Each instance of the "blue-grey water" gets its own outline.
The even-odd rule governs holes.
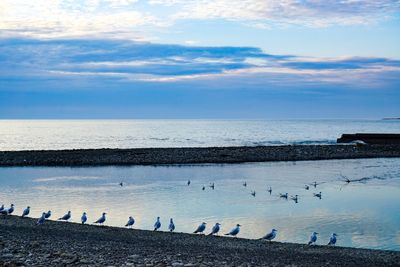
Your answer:
[[[0,168],[0,202],[8,206],[12,201],[16,206],[16,213],[20,214],[27,205],[31,206],[31,217],[38,217],[42,211],[53,210],[52,220],[61,217],[67,210],[72,210],[72,220],[78,222],[83,211],[87,211],[90,223],[97,219],[104,210],[108,214],[107,225],[122,226],[126,223],[128,216],[132,215],[136,220],[135,228],[151,229],[157,216],[161,216],[162,230],[166,230],[169,218],[174,217],[178,232],[192,232],[201,221],[208,222],[207,233],[213,224],[220,221],[223,233],[228,232],[237,222],[243,225],[239,237],[248,238],[259,238],[273,228],[278,229],[277,241],[306,243],[312,230],[320,233],[318,244],[326,244],[332,231],[338,234],[338,245],[356,247],[380,249],[400,250],[400,158],[392,159],[369,159],[260,163],[221,165],[217,164],[174,166],[91,167],[86,168],[46,167],[20,167]],[[299,203],[278,198],[281,192],[287,192],[291,195],[299,194]],[[316,188],[304,189],[304,185],[315,181],[322,183]],[[342,179],[341,175],[362,181],[346,184]],[[322,191],[322,199],[314,198],[313,193]],[[215,191],[206,186],[215,182]],[[271,195],[266,191],[270,185],[273,190]],[[253,189],[257,192],[255,198],[250,194]],[[187,179],[191,179],[191,186],[186,185]],[[122,181],[126,184],[122,187],[117,184]],[[247,188],[242,185],[246,180]]]
[[[400,133],[400,120],[265,120],[0,120],[0,151],[9,150],[71,149],[80,148],[126,148],[149,147],[186,147],[258,145],[307,144],[318,144],[335,143],[337,138],[343,133],[369,132],[388,133]]]

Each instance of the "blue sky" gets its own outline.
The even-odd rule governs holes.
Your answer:
[[[373,118],[400,116],[400,1],[378,0],[349,0],[337,1],[305,0],[265,1],[253,0],[88,0],[84,1],[72,0],[37,1],[3,0],[0,4],[0,118],[266,118],[270,119],[293,118]]]

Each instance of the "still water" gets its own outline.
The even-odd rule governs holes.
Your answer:
[[[400,120],[265,120],[0,120],[0,151],[11,150],[71,149],[80,148],[128,148],[151,147],[194,147],[217,146],[244,146],[296,144],[328,144],[335,143],[337,138],[344,133],[368,132],[387,133],[400,133]]]
[[[338,245],[356,247],[381,249],[400,250],[400,159],[358,159],[351,160],[257,163],[222,165],[217,164],[174,166],[94,167],[76,168],[54,167],[20,167],[0,168],[0,202],[8,206],[12,201],[16,206],[16,213],[20,214],[27,205],[31,206],[31,217],[38,217],[42,211],[53,210],[52,220],[61,217],[67,210],[72,210],[72,220],[78,222],[83,211],[87,211],[90,222],[96,221],[103,211],[107,212],[107,225],[123,226],[131,214],[136,219],[135,228],[152,229],[156,217],[161,216],[162,230],[167,230],[169,218],[174,218],[177,232],[192,232],[202,220],[208,223],[207,233],[216,222],[222,223],[222,232],[226,233],[237,223],[243,225],[238,237],[249,238],[259,238],[273,228],[278,229],[277,241],[303,243],[307,242],[311,231],[320,232],[318,244],[326,244],[332,231],[338,234]],[[299,194],[299,203],[279,198],[278,194],[285,192],[294,195]],[[362,179],[361,182],[346,184],[340,175],[344,175],[351,179]],[[315,181],[322,183],[315,188],[311,186],[309,191],[304,189],[304,185]],[[314,198],[313,193],[322,191],[322,199]],[[207,186],[215,182],[215,191]],[[273,190],[271,195],[266,191],[270,185]],[[253,189],[257,192],[255,198],[250,194]],[[192,180],[190,187],[186,184],[188,179]],[[122,180],[124,187],[118,185]],[[241,185],[246,181],[247,187]]]

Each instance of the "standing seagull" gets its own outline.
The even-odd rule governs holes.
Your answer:
[[[237,224],[235,228],[230,231],[230,232],[224,235],[229,235],[233,236],[237,237],[235,236],[239,233],[240,229],[240,226],[242,225],[238,224]]]
[[[30,206],[26,206],[28,207],[23,211],[22,216],[23,217],[28,216],[28,215],[30,212]]]
[[[11,204],[10,208],[6,209],[2,208],[4,209],[0,211],[0,214],[7,215],[11,214],[14,210],[14,204]]]
[[[154,225],[154,231],[157,231],[161,226],[160,217],[157,217],[157,219]]]
[[[68,221],[71,217],[71,211],[67,211],[69,212],[62,217],[57,220],[61,220]]]
[[[309,190],[310,189],[309,185],[305,185],[305,190]]]
[[[51,214],[51,213],[50,209],[46,214],[45,212],[45,219],[46,219],[50,218]]]
[[[317,232],[313,232],[310,238],[310,242],[309,240],[308,245],[310,245],[314,243],[316,243],[317,239],[318,232],[317,234]]]
[[[134,225],[135,221],[133,217],[131,216],[130,215],[128,221],[125,226],[127,227],[131,227],[130,228]]]
[[[188,186],[192,183],[191,182],[189,179],[187,182],[187,186]]]
[[[217,223],[213,226],[212,231],[207,235],[211,235],[218,234],[218,233],[220,229],[220,223]]]
[[[337,238],[336,239],[337,235],[336,233],[333,233],[331,237],[330,236],[330,240],[328,244],[326,245],[330,245],[334,246],[336,244]]]
[[[214,191],[215,186],[214,183],[211,183],[210,185],[210,189],[211,187]]]
[[[102,224],[106,221],[106,216],[105,218],[106,213],[104,212],[103,212],[101,217],[96,221],[93,223],[97,223],[101,225]]]
[[[14,210],[14,204],[11,204],[10,208],[9,208],[7,212],[10,216],[13,212]]]
[[[244,182],[243,185],[245,187],[247,187],[247,182]]]
[[[198,226],[198,228],[193,232],[196,233],[203,233],[206,228],[206,224],[204,221],[203,223]]]
[[[205,190],[205,186],[203,186],[202,188],[203,192]]]
[[[85,224],[87,220],[87,216],[86,212],[83,212],[82,216],[81,217],[81,223],[84,224]]]
[[[276,229],[272,229],[272,231],[263,237],[261,238],[269,241],[271,241],[275,238],[277,234],[277,230]]]
[[[256,196],[256,192],[254,191],[252,191],[251,194],[254,198]]]
[[[42,215],[38,220],[36,224],[39,225],[45,224],[44,223],[46,219],[45,217],[46,215],[46,213],[44,212],[43,211]]]
[[[168,228],[170,232],[173,232],[175,229],[175,225],[172,218],[170,218],[170,223]]]
[[[294,195],[296,196],[291,196],[291,199],[296,203],[298,203],[298,195]]]

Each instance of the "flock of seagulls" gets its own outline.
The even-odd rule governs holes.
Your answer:
[[[44,213],[38,218],[37,225],[43,225],[52,215],[50,210]],[[0,215],[9,215],[13,214],[15,208],[13,203],[9,208],[5,208],[3,204],[0,208]],[[263,240],[271,241],[276,238],[278,230],[273,229],[260,239]],[[237,223],[234,228],[224,235],[236,237],[239,234],[241,225]],[[202,222],[193,233],[196,234],[205,234],[207,224],[206,222]],[[221,229],[221,224],[217,222],[212,228],[208,235],[218,235]],[[104,225],[107,213],[103,212],[100,218],[92,224]],[[317,232],[313,232],[307,245],[314,245],[317,241]],[[132,228],[135,223],[135,219],[131,216],[129,216],[128,220],[124,227]],[[71,211],[68,211],[66,214],[56,220],[63,221],[69,221],[71,218]],[[337,241],[337,234],[333,233],[327,245],[335,245]],[[161,224],[160,217],[157,217],[154,226],[154,231],[157,231],[161,229]],[[304,185],[304,190],[310,190],[310,186],[316,188],[321,183],[313,182],[313,183]],[[171,232],[175,232],[175,225],[172,217],[167,229]],[[30,206],[27,206],[23,211],[21,216],[26,218],[30,213]],[[83,212],[81,219],[81,223],[84,224],[88,221],[87,213]],[[279,193],[279,197],[287,200],[289,197],[288,193]],[[289,198],[296,203],[298,203],[299,196],[297,194]],[[322,197],[322,192],[317,193],[313,193],[314,197],[321,199]],[[215,188],[215,183],[211,183],[209,186],[213,191]],[[272,187],[268,187],[267,191],[271,196],[272,192]],[[256,191],[252,190],[250,194],[254,197],[256,196]],[[189,179],[186,184],[190,187],[191,181]],[[118,185],[122,187],[125,184],[121,181]],[[242,186],[247,187],[247,182],[243,182]],[[346,183],[350,183],[352,181],[347,178]],[[203,184],[202,189],[203,190],[207,189]]]
[[[39,225],[43,225],[51,216],[51,211],[43,212],[39,218],[36,224]],[[259,240],[264,240],[271,241],[275,239],[277,235],[278,230],[273,229]],[[10,208],[6,209],[3,204],[0,208],[0,214],[5,215],[11,215],[14,211],[14,206],[15,205],[11,204]],[[196,234],[205,234],[207,223],[203,221],[196,229],[193,233]],[[231,236],[235,237],[239,234],[241,225],[237,224],[232,230],[224,234],[227,236]],[[206,235],[218,235],[221,229],[221,224],[217,222],[212,228],[210,233]],[[100,218],[92,223],[102,225],[106,222],[106,214],[108,213],[103,212]],[[56,220],[68,222],[71,218],[71,211],[69,211],[64,215]],[[317,232],[313,232],[307,245],[314,245],[317,241]],[[332,246],[336,244],[338,234],[333,233],[329,241],[328,245]],[[125,227],[131,228],[135,223],[135,219],[131,216],[129,216],[127,223],[126,222]],[[154,226],[154,231],[160,230],[161,224],[160,217],[157,217]],[[168,230],[174,233],[175,225],[172,217],[168,226]],[[87,223],[88,218],[86,212],[83,212],[81,219],[81,223],[83,224]],[[23,210],[21,217],[25,217],[29,215],[30,211],[30,207],[29,206]]]

